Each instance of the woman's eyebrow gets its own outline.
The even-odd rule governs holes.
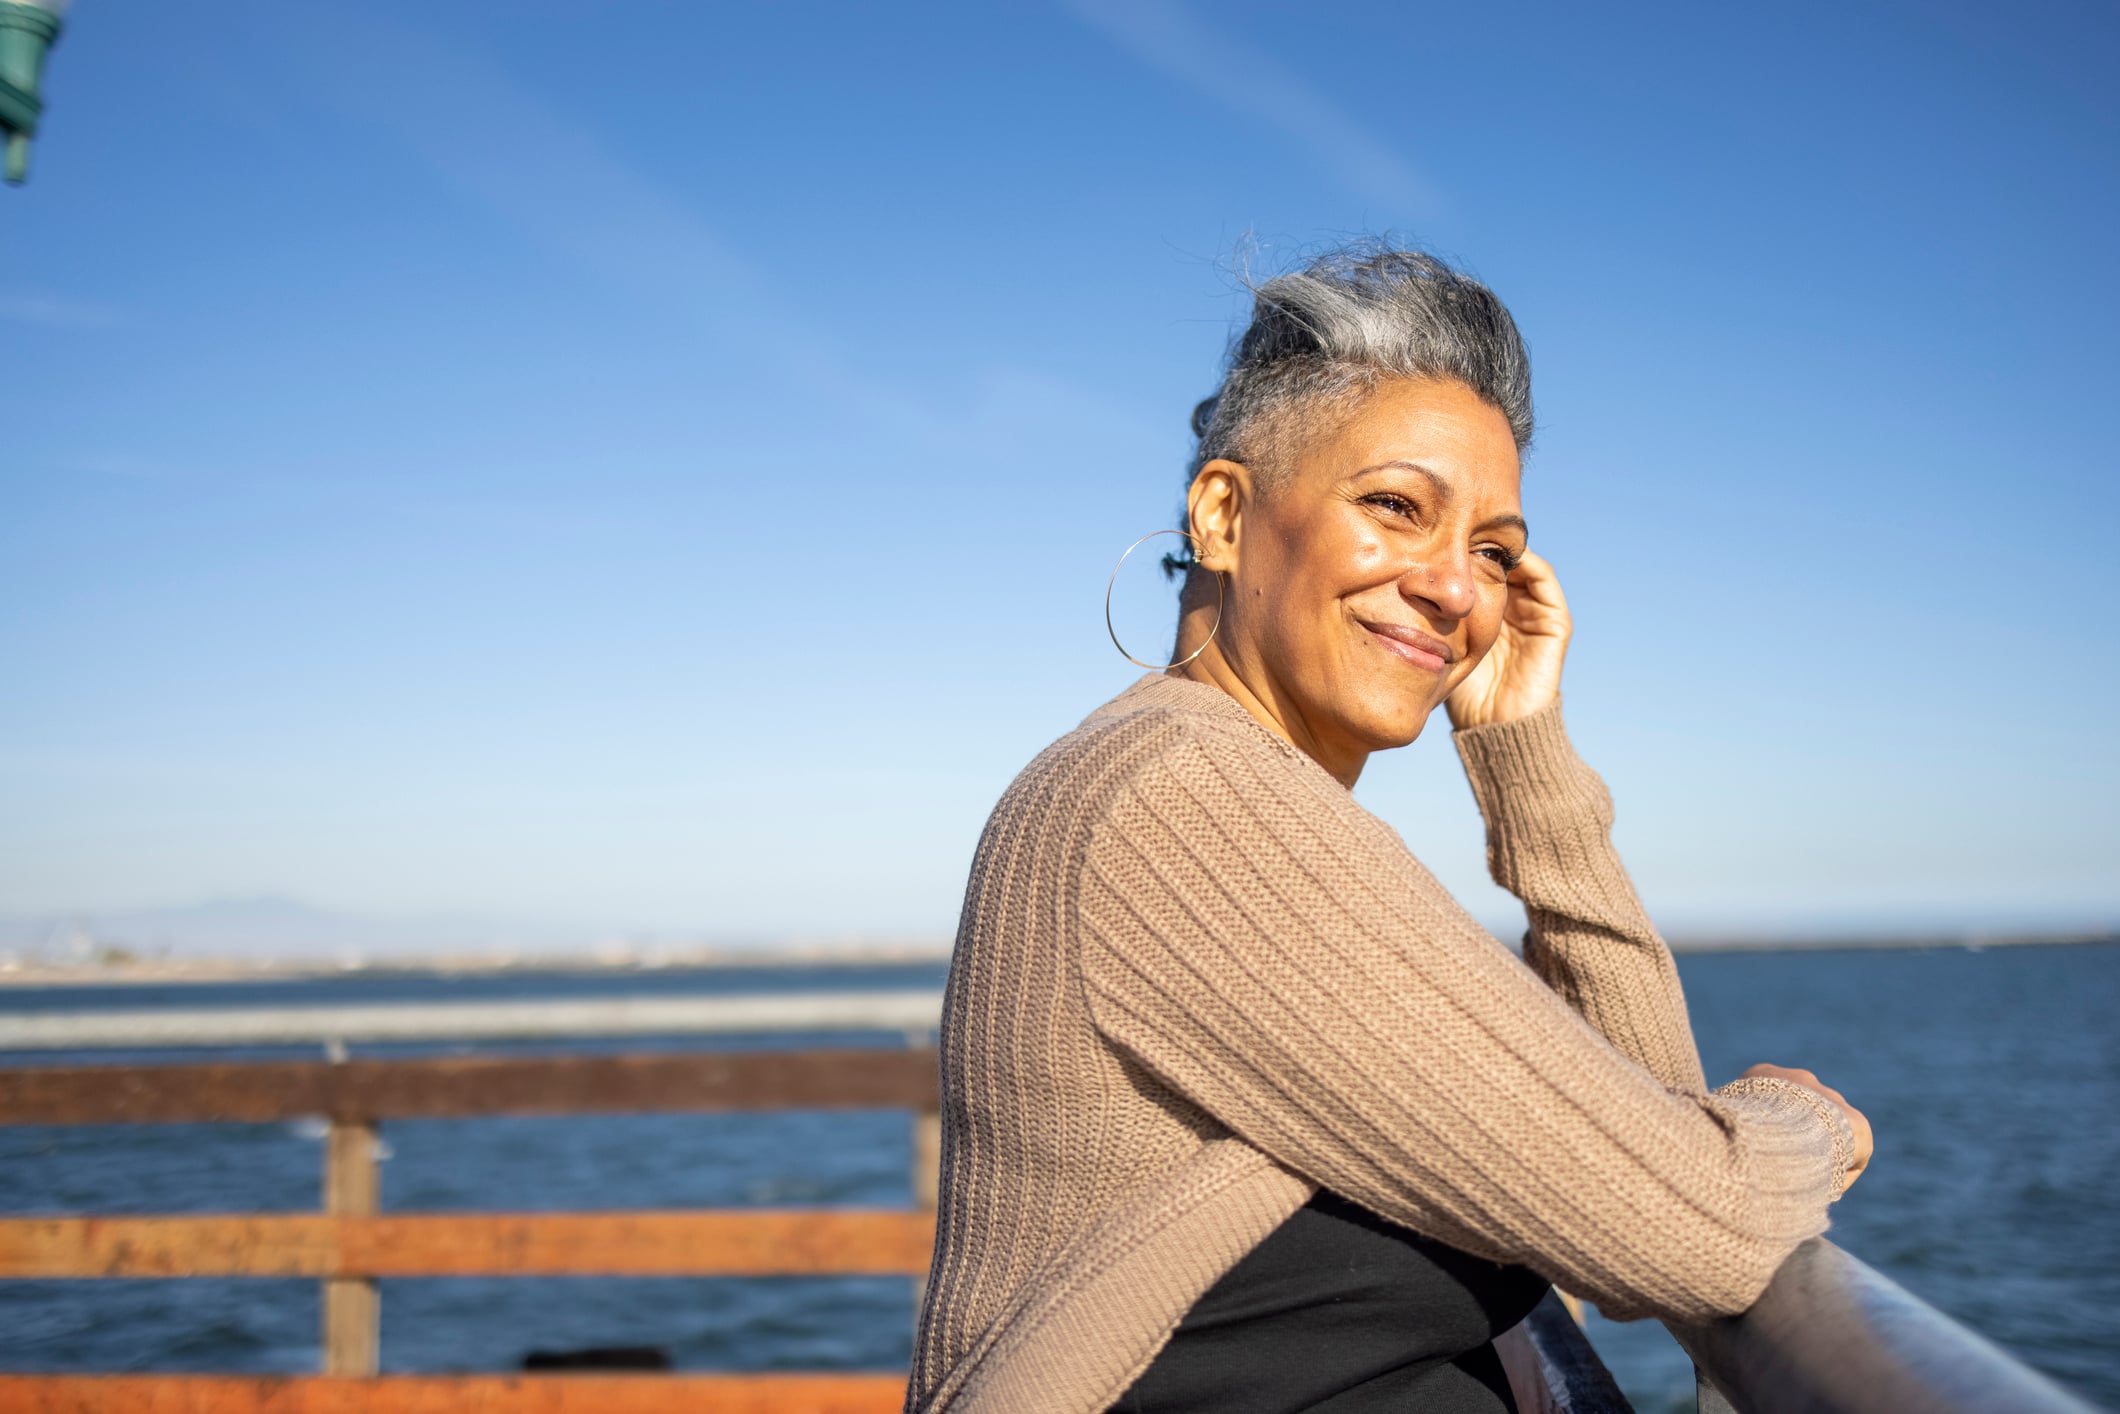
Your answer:
[[[1395,459],[1359,469],[1354,475],[1358,477],[1380,471],[1392,469],[1406,470],[1420,475],[1429,480],[1439,493],[1447,495],[1451,488],[1448,480],[1427,466],[1405,459]]]
[[[1406,459],[1395,459],[1364,468],[1354,474],[1358,477],[1383,470],[1398,469],[1415,473],[1427,479],[1440,497],[1447,501],[1450,497],[1453,487],[1448,479],[1427,466]],[[1528,539],[1528,524],[1520,514],[1507,513],[1482,521],[1475,529],[1482,531],[1505,527],[1514,527]]]

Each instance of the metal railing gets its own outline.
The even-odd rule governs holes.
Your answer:
[[[2094,1408],[1826,1240],[1814,1239],[1800,1246],[1783,1264],[1763,1295],[1745,1314],[1701,1326],[1666,1325],[1694,1360],[1701,1379],[1700,1414],[1897,1414],[2092,1414]]]

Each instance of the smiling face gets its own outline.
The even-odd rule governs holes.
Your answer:
[[[1345,416],[1299,447],[1290,466],[1263,486],[1249,468],[1227,461],[1209,462],[1196,476],[1189,502],[1204,563],[1226,575],[1225,619],[1192,675],[1215,681],[1350,785],[1369,752],[1407,744],[1418,736],[1429,713],[1477,666],[1499,634],[1508,592],[1507,575],[1527,545],[1520,505],[1520,458],[1503,413],[1455,381],[1395,380],[1382,383]]]

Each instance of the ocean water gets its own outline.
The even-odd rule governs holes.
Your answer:
[[[2120,946],[2102,945],[1682,955],[1679,961],[1702,1059],[1713,1084],[1761,1061],[1810,1068],[1869,1116],[1877,1139],[1872,1166],[1835,1207],[1830,1238],[1938,1308],[2095,1401],[2120,1408],[2120,1024]],[[1692,1409],[1688,1362],[1659,1326],[1592,1321],[1589,1334],[1643,1414]]]
[[[1709,1075],[1724,1080],[1755,1060],[1811,1067],[1867,1112],[1879,1136],[1875,1164],[1836,1209],[1834,1239],[1932,1303],[2093,1399],[2120,1407],[2120,1114],[2120,946],[1690,954],[1679,959]],[[910,1203],[911,1128],[903,1114],[841,1112],[395,1122],[385,1126],[384,1207],[416,1211],[716,1206],[896,1205]],[[531,1349],[656,1344],[689,1369],[888,1369],[910,1357],[911,1283],[893,1278],[433,1280],[383,1283],[382,1365],[395,1372],[513,1369]],[[0,1370],[295,1372],[315,1368],[319,1296],[310,1281],[0,1282]],[[301,1124],[0,1128],[0,1212],[94,1214],[315,1209],[321,1160],[318,1128]],[[939,965],[455,978],[366,974],[299,982],[0,990],[0,1011],[910,986],[940,982]],[[1644,1414],[1692,1408],[1686,1359],[1654,1323],[1620,1325],[1591,1318],[1591,1336]],[[3,1063],[201,1059],[196,1051],[17,1056]],[[568,1049],[681,1048],[698,1041],[628,1041]],[[791,1036],[769,1044],[796,1047],[861,1038]],[[358,1047],[372,1056],[470,1048]],[[216,1055],[278,1058],[302,1052],[256,1050]]]

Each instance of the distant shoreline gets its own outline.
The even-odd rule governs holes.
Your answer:
[[[565,954],[504,956],[387,957],[351,962],[326,959],[180,959],[152,958],[58,963],[28,959],[0,966],[0,988],[25,987],[296,981],[349,976],[501,976],[511,974],[651,975],[673,971],[890,966],[947,963],[951,950],[947,944],[849,947],[822,946],[781,949],[708,949],[635,958]],[[1905,950],[1982,950],[1990,948],[2120,943],[2120,932],[2062,934],[1857,936],[1784,939],[1736,938],[1676,938],[1669,944],[1677,954]]]
[[[1923,935],[1868,937],[1828,937],[1769,940],[1743,938],[1669,940],[1672,951],[1678,954],[1741,952],[1912,950],[1951,950],[1980,951],[1992,948],[2120,943],[2120,932],[2100,931],[2025,935]]]
[[[600,975],[724,969],[885,966],[948,962],[949,944],[855,947],[800,947],[780,949],[709,949],[630,958],[560,953],[497,957],[477,955],[428,957],[392,955],[354,961],[319,958],[197,959],[133,958],[116,962],[90,961],[63,963],[27,960],[0,966],[0,990],[12,986],[289,981],[355,976],[499,976],[511,974],[567,974]]]

